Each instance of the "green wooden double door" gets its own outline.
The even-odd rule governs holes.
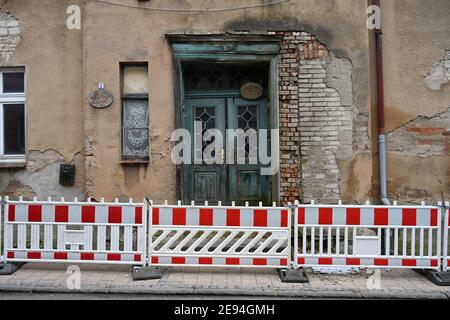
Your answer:
[[[183,119],[184,127],[190,131],[192,139],[192,164],[184,165],[182,169],[183,183],[182,193],[184,202],[189,204],[192,200],[199,204],[207,201],[214,205],[219,201],[229,205],[233,200],[238,205],[242,205],[247,201],[252,205],[256,205],[259,201],[269,205],[271,199],[269,177],[261,174],[262,167],[258,153],[258,146],[265,142],[270,147],[270,141],[260,141],[257,134],[256,138],[259,144],[250,143],[251,138],[244,139],[245,143],[238,144],[236,137],[232,138],[233,143],[227,143],[226,129],[236,130],[240,129],[248,133],[252,132],[247,130],[252,129],[257,132],[261,129],[268,129],[269,125],[268,117],[269,113],[267,98],[251,101],[236,97],[221,98],[217,97],[207,98],[202,97],[198,98],[189,98],[185,99]],[[203,134],[209,129],[218,129],[223,135],[223,147],[218,155],[211,151],[211,155],[216,158],[221,158],[223,163],[215,164],[207,164],[203,159],[194,163],[195,152],[201,157],[202,152],[215,140],[202,141],[195,151],[194,138],[194,125],[197,121],[197,129],[201,127]],[[245,164],[237,164],[238,155],[245,155]],[[255,153],[258,158],[251,162],[249,158],[255,159]]]

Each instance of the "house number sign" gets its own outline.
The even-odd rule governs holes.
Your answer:
[[[100,83],[97,90],[93,91],[88,97],[88,101],[91,106],[95,108],[105,108],[110,106],[113,102],[113,97],[112,93],[106,90],[103,83]]]

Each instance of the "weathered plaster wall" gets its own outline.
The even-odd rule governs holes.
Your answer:
[[[16,0],[6,2],[2,7],[0,13],[0,66],[24,66],[26,70],[27,101],[26,106],[26,145],[28,160],[27,168],[10,169],[0,168],[0,195],[29,196],[36,195],[41,198],[49,196],[84,196],[83,134],[82,41],[81,30],[70,30],[66,29],[67,7],[72,4],[81,4],[83,0]],[[68,188],[59,186],[59,163],[76,163],[76,183],[74,187]],[[2,36],[5,32],[5,22],[8,33],[7,37]]]
[[[329,61],[337,69],[341,63],[346,71],[351,64],[352,76],[342,74],[353,86],[353,101],[348,107],[357,110],[356,115],[369,113],[368,36],[366,27],[366,3],[349,0],[330,1],[326,0],[303,0],[288,2],[278,6],[217,13],[190,13],[158,12],[108,5],[93,1],[86,1],[84,27],[84,51],[85,93],[94,90],[100,81],[115,95],[115,103],[105,110],[95,110],[85,104],[85,132],[89,153],[86,163],[88,192],[95,197],[111,198],[117,195],[140,197],[147,195],[156,200],[175,200],[175,172],[170,160],[170,135],[173,128],[173,70],[171,53],[164,34],[171,32],[195,32],[199,33],[244,30],[252,32],[281,31],[304,31],[312,34],[337,56]],[[125,166],[120,164],[120,102],[119,61],[149,61],[150,95],[151,161],[148,166]],[[364,200],[370,188],[371,175],[365,172],[368,166],[371,173],[371,160],[362,158],[347,144],[344,148],[351,153],[335,160],[334,168],[341,171],[340,178],[336,178],[332,189],[341,191],[350,201]],[[189,0],[175,2],[156,0],[151,2],[151,6],[156,7],[183,9],[230,7],[243,5],[242,1],[211,1]],[[288,197],[296,196],[297,190],[293,189],[290,183],[297,183],[300,166],[299,162],[287,188]],[[351,135],[352,129],[348,128],[336,134],[338,140],[346,135]],[[263,4],[258,0],[248,0],[247,4]],[[136,4],[135,0],[122,0],[127,4]],[[333,91],[346,91],[338,87]],[[343,93],[345,99],[352,95]],[[353,185],[359,185],[358,190],[354,190]],[[294,165],[299,159],[292,159]]]
[[[387,136],[388,163],[397,171],[392,172],[395,178],[390,177],[390,189],[392,198],[399,200],[413,203],[421,200],[430,201],[444,200],[448,198],[450,187],[450,107],[445,111],[432,116],[433,117],[420,116],[395,130],[391,131]]]
[[[360,141],[365,141],[367,133],[363,129],[369,113],[368,36],[365,28],[366,18],[366,3],[352,0],[311,0],[291,1],[281,5],[233,11],[203,13],[159,12],[111,5],[92,0],[81,1],[47,0],[16,0],[7,2],[4,9],[12,13],[20,23],[21,40],[9,61],[9,65],[24,65],[27,69],[27,146],[29,162],[25,169],[1,169],[0,191],[16,195],[27,194],[42,197],[58,194],[80,196],[84,191],[96,198],[104,197],[110,199],[119,196],[140,198],[146,195],[156,200],[175,200],[175,171],[170,159],[170,136],[174,125],[173,102],[173,69],[171,52],[164,33],[191,32],[201,33],[243,30],[258,33],[272,31],[299,33],[303,31],[314,36],[332,54],[319,65],[322,70],[320,80],[345,110],[345,123],[331,131],[337,144],[327,156],[331,162],[325,173],[336,172],[329,187],[330,192],[340,192],[342,200],[363,201],[370,190],[371,175],[364,171],[372,166],[370,160],[362,157]],[[120,164],[120,62],[144,61],[149,62],[151,155],[149,164],[129,166]],[[285,97],[292,113],[287,113],[295,138],[288,142],[289,154],[287,173],[294,175],[285,178],[286,188],[280,196],[286,201],[302,197],[301,183],[300,132],[299,120],[307,116],[297,105],[303,93],[296,89],[290,90],[292,74],[298,83],[301,67],[287,72],[286,89],[294,92],[293,97]],[[149,5],[155,7],[181,9],[201,9],[242,6],[243,2],[238,0],[222,1],[187,0],[172,2],[153,0]],[[84,97],[98,86],[101,81],[114,95],[114,105],[102,110],[94,109],[86,103]],[[64,189],[56,183],[57,169],[62,162],[77,164],[77,182],[74,188]],[[67,6],[81,4],[83,13],[82,30],[69,30],[65,27]],[[306,197],[334,201],[339,197],[336,193],[331,197],[320,190]],[[292,49],[299,59],[302,46],[287,42],[288,54]],[[136,0],[117,0],[124,4],[138,5]],[[260,0],[247,0],[245,4],[265,4]],[[35,162],[44,163],[42,168],[35,170]],[[351,145],[351,136],[358,144]],[[84,167],[79,161],[84,156]]]
[[[64,187],[59,184],[59,174],[60,164],[67,163],[75,165],[77,169],[84,167],[84,158],[81,153],[77,153],[72,159],[66,159],[60,154],[54,150],[50,149],[43,152],[31,150],[28,153],[28,163],[26,169],[3,169],[0,175],[0,184],[3,189],[2,194],[15,198],[22,196],[26,199],[30,199],[35,196],[42,200],[48,197],[53,197],[57,199],[64,197],[70,201],[74,196],[81,199],[85,196],[83,191],[84,177],[82,174],[77,174],[75,186],[71,187]]]
[[[387,147],[388,151],[388,196],[399,201],[418,203],[422,200],[439,200],[450,198],[450,159],[447,146],[450,123],[447,112],[450,105],[450,84],[441,78],[448,73],[448,60],[446,52],[450,49],[450,39],[449,35],[450,25],[450,2],[446,0],[423,1],[417,0],[382,1],[385,74]],[[437,79],[440,74],[441,79]]]
[[[175,200],[175,172],[170,160],[170,135],[173,128],[173,68],[170,50],[164,34],[171,32],[195,32],[200,33],[245,30],[251,32],[280,31],[312,35],[326,50],[327,56],[304,56],[299,45],[288,41],[285,54],[293,54],[298,61],[288,62],[286,79],[281,81],[279,89],[290,92],[280,102],[285,103],[290,125],[295,126],[295,119],[299,120],[297,128],[291,127],[292,137],[286,137],[284,170],[285,180],[280,187],[283,200],[315,198],[333,202],[339,197],[346,201],[363,202],[377,186],[376,153],[371,155],[369,140],[376,151],[376,139],[371,139],[376,123],[376,117],[371,118],[370,99],[373,115],[373,81],[369,83],[369,40],[366,26],[366,2],[351,0],[298,0],[275,6],[214,13],[159,12],[110,5],[91,0],[16,0],[5,3],[0,14],[0,65],[26,66],[27,74],[27,146],[29,162],[25,169],[0,169],[0,193],[35,195],[42,197],[55,194],[81,195],[85,190],[94,197],[112,198],[119,195],[139,198],[146,195],[157,200]],[[450,2],[446,0],[433,0],[432,4],[419,0],[383,1],[383,15],[387,134],[388,138],[388,180],[389,197],[404,201],[449,198],[448,112],[450,97],[448,78],[448,60],[450,20]],[[120,99],[119,62],[148,61],[150,90],[151,159],[150,165],[126,166],[120,164]],[[181,9],[201,9],[242,6],[241,0],[220,1],[186,0],[168,3],[164,0],[153,0],[148,6]],[[102,81],[115,97],[114,105],[104,110],[95,110],[86,103],[84,97],[95,88]],[[323,149],[312,130],[307,131],[309,112],[313,112],[311,121],[323,122],[327,129],[328,141],[333,143],[325,153],[318,152],[305,159],[306,153],[315,148]],[[61,162],[77,163],[77,182],[73,189],[64,189],[56,183],[58,167]],[[69,30],[65,27],[67,6],[81,4],[83,12],[82,30]],[[317,68],[317,83],[326,86],[314,93],[335,101],[305,101],[324,97],[303,95],[309,92],[301,75]],[[342,111],[340,120],[333,119],[333,114],[313,114],[324,110],[305,110],[310,107],[324,108],[323,102],[340,104],[329,108],[327,112]],[[138,5],[136,0],[116,0],[125,4]],[[263,0],[247,0],[245,4],[264,4]],[[317,160],[328,162],[322,167],[315,166]],[[35,171],[34,163],[44,163],[43,167]],[[300,107],[294,110],[297,99]],[[41,183],[42,178],[50,188]]]

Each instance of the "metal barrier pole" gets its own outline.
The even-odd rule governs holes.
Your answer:
[[[450,209],[450,204],[449,202],[445,202],[443,207],[440,207],[444,209],[444,221],[443,226],[444,230],[443,235],[444,239],[443,240],[443,246],[442,253],[443,261],[442,270],[444,271],[448,271],[448,264],[449,244],[448,240],[450,224],[449,223],[450,215],[449,217],[450,212],[449,207]]]
[[[0,197],[0,264],[4,262],[4,254],[2,250],[3,246],[3,240],[4,242],[2,223],[2,218],[4,211],[4,202],[2,197]]]
[[[294,261],[293,265],[296,270],[298,267],[298,210],[299,202],[297,199],[294,204],[294,225],[293,223],[294,229]]]

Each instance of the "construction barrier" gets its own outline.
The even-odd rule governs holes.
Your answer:
[[[146,244],[147,212],[146,205],[139,203],[134,204],[130,198],[129,203],[111,203],[77,202],[65,202],[63,198],[58,202],[50,200],[46,201],[22,201],[10,201],[6,198],[4,225],[4,257],[7,262],[53,262],[76,263],[94,263],[146,265]]]
[[[450,221],[450,203],[446,202],[444,207],[445,209],[443,228],[444,231],[443,236],[443,271],[449,271],[450,261],[449,257],[450,257],[449,237]]]
[[[302,267],[332,266],[347,267],[398,268],[410,268],[439,270],[441,266],[441,207],[435,206],[350,206],[336,205],[332,206],[311,204],[297,206],[295,214],[294,243],[295,267]]]
[[[447,271],[450,265],[450,221],[449,204],[433,206],[390,206],[318,205],[314,204],[279,207],[221,206],[198,205],[182,206],[180,202],[175,206],[135,203],[130,199],[128,203],[110,202],[84,202],[59,200],[34,201],[11,201],[6,197],[0,209],[0,235],[4,235],[0,242],[1,262],[53,262],[76,263],[104,263],[149,266],[184,266],[245,267],[267,268],[332,267],[400,268],[442,270]],[[291,231],[291,214],[293,208],[295,222]],[[293,236],[293,256],[291,260],[291,236]]]
[[[151,206],[149,229],[149,253],[151,266],[189,266],[246,267],[287,268],[290,263],[290,210],[286,208],[275,207],[235,207],[209,206],[205,203],[205,206],[167,206]]]

